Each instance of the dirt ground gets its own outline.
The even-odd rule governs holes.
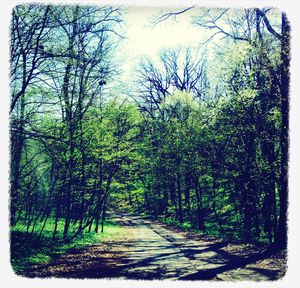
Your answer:
[[[191,233],[182,232],[151,220],[135,216],[123,215],[125,216],[116,216],[115,220],[121,223],[124,227],[125,234],[118,238],[109,239],[102,243],[84,248],[70,250],[68,254],[63,255],[51,260],[48,264],[32,266],[30,270],[25,272],[23,276],[30,277],[101,278],[133,279],[204,280],[227,281],[266,281],[279,279],[284,276],[286,267],[285,255],[281,253],[274,255],[268,250],[244,244],[229,243],[217,239],[200,237]]]

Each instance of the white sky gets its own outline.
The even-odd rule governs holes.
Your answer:
[[[151,25],[151,20],[158,17],[161,12],[161,8],[145,7],[127,7],[127,11],[124,17],[124,29],[126,33],[126,39],[124,39],[118,48],[119,52],[119,56],[124,62],[123,68],[124,70],[123,79],[126,80],[134,70],[142,57],[149,56],[153,58],[158,54],[161,49],[168,48],[175,48],[179,46],[195,46],[199,44],[203,36],[201,29],[191,24],[191,15],[196,11],[189,11],[178,16],[176,21],[172,20],[171,18],[156,25]]]
[[[171,20],[164,21],[156,25],[151,25],[150,21],[158,15],[162,9],[145,7],[144,8],[131,8],[125,16],[125,20],[128,24],[128,28],[127,33],[128,39],[126,43],[131,50],[130,52],[137,55],[143,54],[150,55],[154,55],[161,47],[173,47],[182,44],[192,44],[199,41],[199,37],[200,29],[189,24],[191,20],[190,15],[192,14],[188,12],[177,17],[178,20],[175,22]]]

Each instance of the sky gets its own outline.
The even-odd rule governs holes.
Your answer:
[[[182,44],[193,44],[199,41],[199,37],[200,29],[191,25],[191,13],[187,12],[177,17],[177,21],[167,20],[155,25],[151,24],[151,21],[159,16],[162,10],[159,8],[140,7],[142,8],[131,8],[125,15],[124,19],[128,26],[127,35],[128,39],[125,43],[133,54],[138,55],[144,54],[153,56],[157,51],[163,47],[173,47]]]
[[[123,68],[124,72],[122,77],[126,80],[133,74],[139,62],[143,57],[147,56],[155,59],[161,49],[170,48],[174,48],[182,46],[195,46],[199,44],[204,36],[199,27],[192,25],[191,20],[191,16],[196,11],[189,11],[177,17],[177,20],[171,19],[167,20],[155,25],[152,24],[153,19],[157,19],[162,12],[161,8],[147,7],[127,7],[127,11],[124,15],[124,27],[126,38],[120,43],[118,55],[123,63]]]

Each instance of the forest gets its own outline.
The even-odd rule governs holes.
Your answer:
[[[180,16],[193,10],[190,22],[207,36],[206,41],[190,47],[186,46],[162,49],[155,59],[142,56],[130,79],[122,80],[122,64],[116,55],[122,53],[118,48],[126,36],[124,24],[127,7],[93,6],[66,6],[27,4],[14,7],[11,17],[10,40],[10,221],[12,244],[12,259],[19,257],[18,246],[33,238],[40,243],[69,243],[92,233],[101,234],[110,223],[109,214],[114,213],[132,213],[149,216],[164,223],[205,235],[210,235],[252,243],[261,243],[285,250],[287,242],[289,89],[290,27],[286,14],[274,8],[212,8],[190,7],[184,10],[168,11],[157,15],[151,25],[162,25],[169,21],[180,21]]]

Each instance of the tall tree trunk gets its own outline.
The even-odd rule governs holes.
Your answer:
[[[84,146],[83,131],[82,116],[80,116],[80,121],[79,125],[80,131],[80,142],[81,162],[81,176],[80,195],[80,212],[79,226],[78,230],[82,231],[83,219],[84,219],[85,201],[86,178],[85,173],[86,159],[86,155]]]
[[[194,183],[196,195],[197,203],[197,225],[199,230],[203,231],[205,230],[204,219],[202,203],[202,197],[201,188],[199,184],[198,178],[195,174],[194,179]]]
[[[24,135],[25,101],[25,95],[22,95],[20,103],[20,116],[18,120],[17,126],[17,130],[15,134],[11,133],[11,156],[12,154],[11,163],[11,176],[10,174],[11,187],[10,192],[11,190],[10,208],[11,212],[10,217],[11,215],[11,226],[15,225],[16,216],[18,199],[20,196],[19,192],[20,184],[20,168],[23,148],[24,146]]]
[[[188,212],[190,211],[190,190],[191,182],[190,175],[190,171],[187,171],[185,177],[185,205]]]
[[[104,231],[104,226],[106,215],[106,200],[104,200],[103,207],[101,222],[101,233],[105,232]]]
[[[183,212],[182,201],[182,197],[181,184],[180,173],[177,173],[177,189],[178,205],[178,213],[179,221],[182,225],[183,221]]]
[[[281,68],[281,110],[282,118],[280,138],[281,142],[281,161],[280,178],[281,180],[279,190],[280,207],[278,228],[275,243],[279,248],[285,248],[287,244],[287,223],[288,189],[288,140],[289,118],[289,87],[290,77],[289,73],[290,55],[290,25],[285,14],[283,12],[282,17],[282,28],[281,51],[281,61],[282,59]]]

